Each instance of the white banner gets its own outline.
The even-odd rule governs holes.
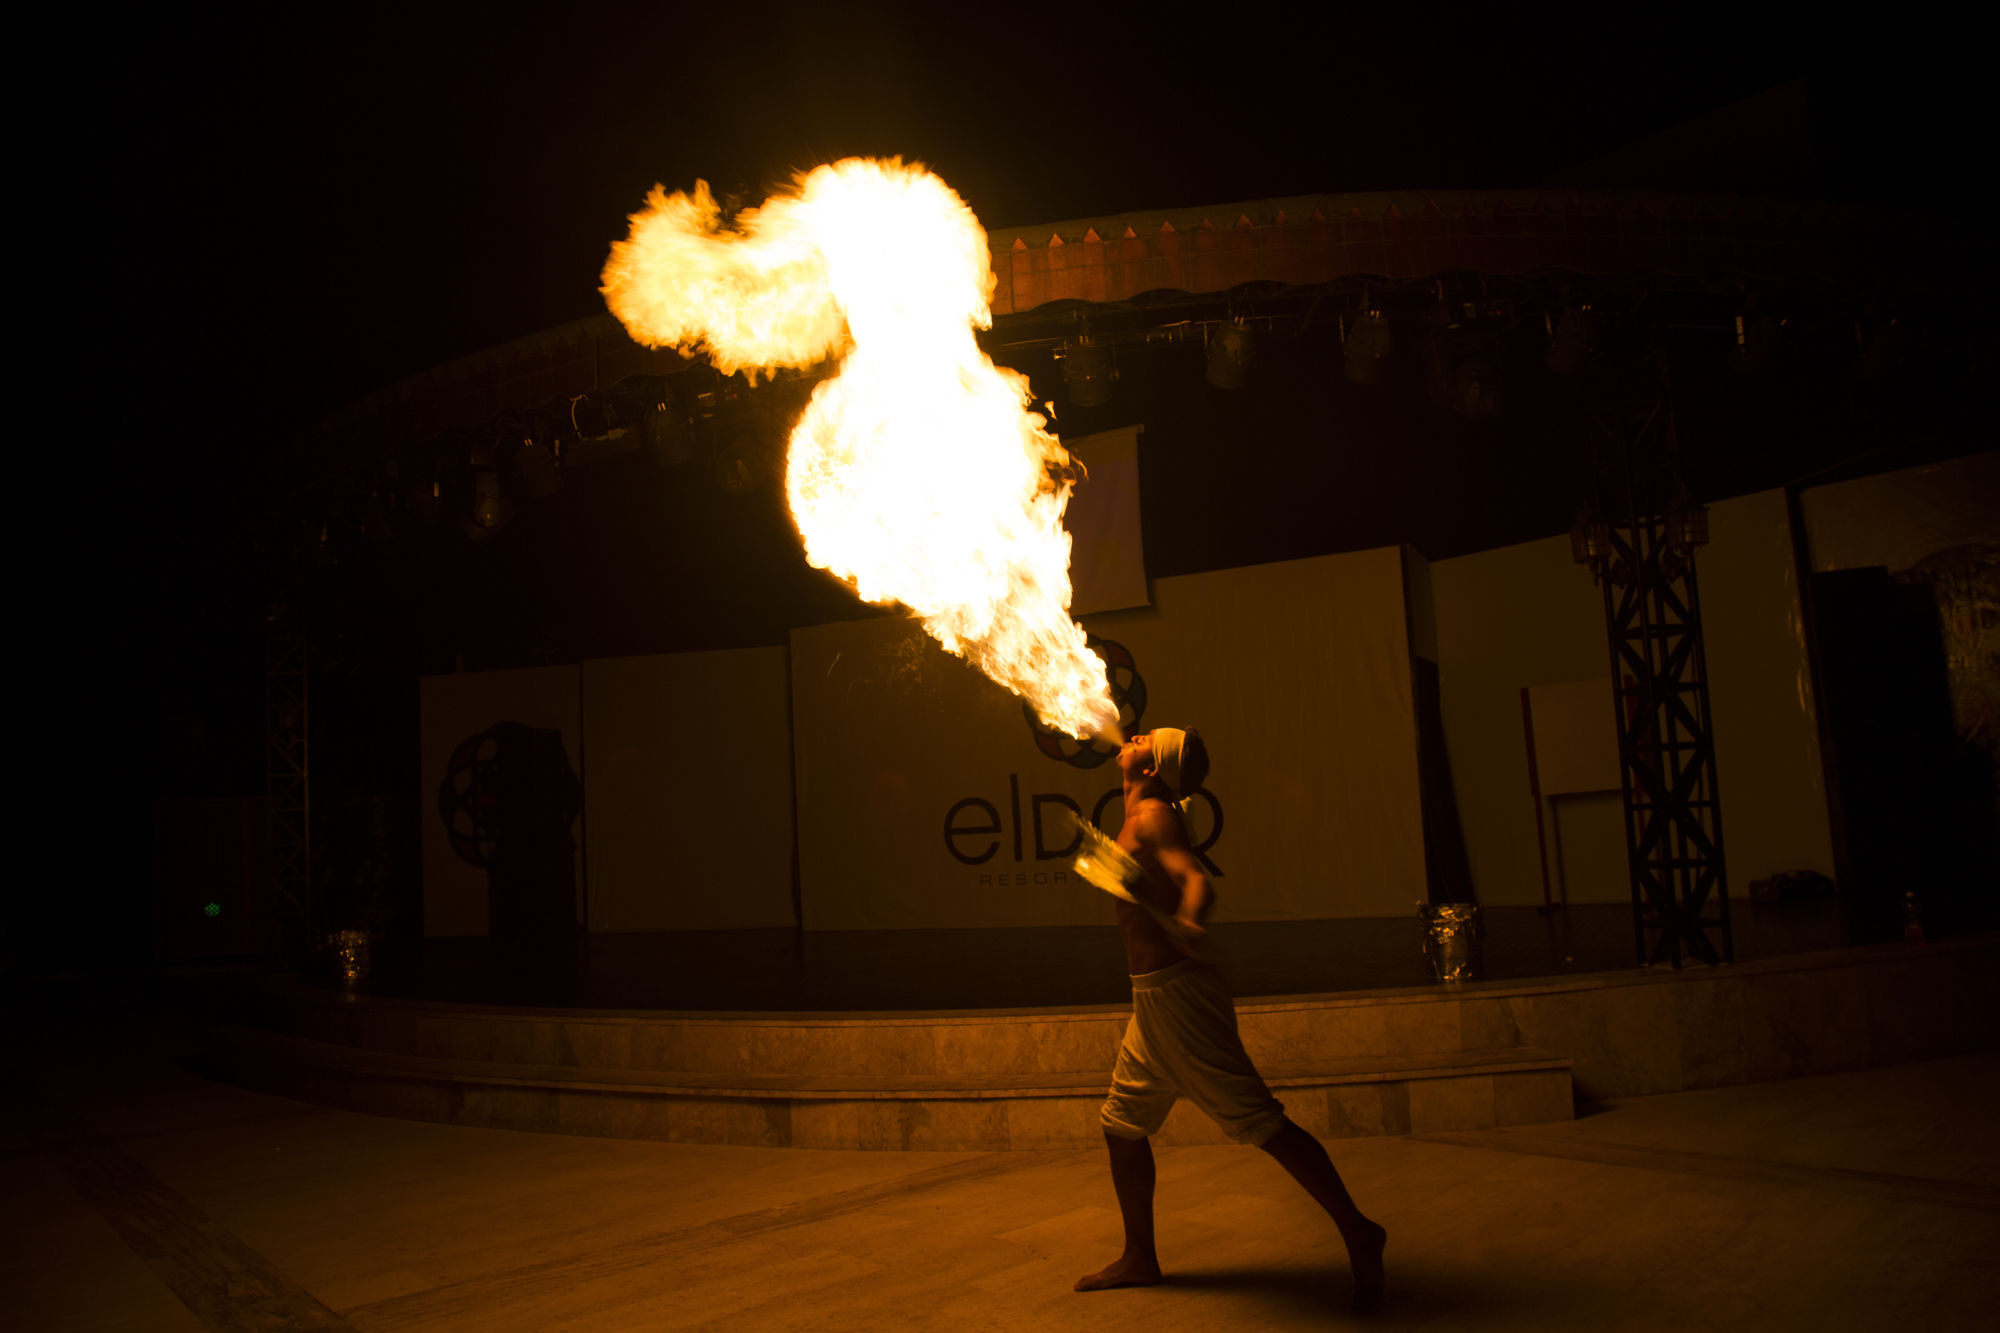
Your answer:
[[[1415,727],[1401,554],[1389,548],[1158,581],[1153,607],[1084,618],[1132,724],[1196,726],[1210,747],[1213,772],[1193,807],[1193,842],[1215,878],[1221,917],[1264,920],[1407,915],[1426,894]],[[1123,814],[1117,772],[1107,753],[1034,726],[1022,703],[937,647],[913,620],[888,618],[803,629],[792,634],[793,709],[804,925],[816,930],[1085,924],[1113,920],[1109,899],[1068,872],[1067,809],[1115,830]]]
[[[775,647],[592,660],[582,664],[583,712],[589,799],[586,811],[590,928],[595,931],[730,929],[793,926],[791,797],[785,649]]]
[[[1143,426],[1135,425],[1063,442],[1084,465],[1086,476],[1078,483],[1065,513],[1065,525],[1072,537],[1071,576],[1073,593],[1072,613],[1077,616],[1147,605],[1149,598],[1142,548],[1138,448]]]
[[[523,785],[500,780],[501,750],[511,736],[555,734],[561,743],[544,747],[549,780],[542,783],[550,800],[566,803],[571,794],[559,790],[565,765],[573,781],[580,776],[581,727],[578,700],[578,667],[564,666],[421,677],[419,682],[422,778],[424,931],[429,936],[483,935],[488,929],[488,874],[484,867],[504,833],[501,820],[510,819],[518,836],[522,822],[513,793],[503,796],[502,788]],[[578,888],[582,884],[580,839],[572,858]]]

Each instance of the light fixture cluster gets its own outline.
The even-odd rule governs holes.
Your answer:
[[[623,455],[642,454],[659,469],[699,463],[717,489],[732,496],[765,489],[782,476],[784,432],[817,375],[788,375],[754,389],[747,381],[698,364],[670,376],[633,376],[604,390],[566,396],[532,410],[510,412],[473,429],[451,433],[433,442],[428,466],[399,486],[393,461],[374,485],[388,492],[403,518],[427,525],[445,517],[468,541],[485,542],[505,530],[527,506],[557,497],[575,472]]]
[[[1350,322],[1343,322],[1343,373],[1350,382],[1366,386],[1380,386],[1386,378],[1388,363],[1395,350],[1395,337],[1380,309],[1369,305]]]
[[[1055,351],[1069,401],[1076,406],[1087,408],[1102,406],[1111,400],[1118,375],[1114,350],[1110,343],[1093,340],[1087,332],[1074,341],[1060,345]]]
[[[1417,280],[1374,278],[1304,288],[1262,284],[1210,295],[1166,292],[1123,303],[1066,306],[1004,317],[981,341],[1004,364],[1041,351],[1052,356],[1061,406],[1098,412],[1115,403],[1161,344],[1165,361],[1196,373],[1218,394],[1254,393],[1280,363],[1325,375],[1364,393],[1409,393],[1478,426],[1506,417],[1526,386],[1533,396],[1565,381],[1588,393],[1604,369],[1671,335],[1746,378],[1770,376],[1803,366],[1844,377],[1860,393],[1880,393],[1897,382],[1935,330],[1896,293],[1877,293],[1862,302],[1845,289],[1759,286],[1737,281],[1552,273],[1516,278],[1460,273]],[[287,519],[291,534],[271,543],[311,566],[331,567],[358,551],[431,531],[486,544],[505,532],[531,505],[557,503],[575,472],[621,455],[639,453],[660,468],[688,468],[725,496],[748,497],[782,483],[786,431],[811,388],[831,369],[785,374],[753,386],[696,361],[675,374],[638,376],[440,435],[413,456],[376,461],[308,493]],[[1579,524],[1578,560],[1610,573],[1603,524]],[[1671,549],[1689,551],[1700,544],[1694,527],[1685,527]],[[1539,390],[1524,381],[1538,376],[1554,378]]]
[[[1635,563],[1650,561],[1660,577],[1672,581],[1692,566],[1695,552],[1709,542],[1708,507],[1694,500],[1683,483],[1678,485],[1664,515],[1623,518],[1615,523],[1599,503],[1589,502],[1579,513],[1570,531],[1572,561],[1590,569],[1594,583],[1608,578],[1615,586],[1627,586],[1641,573]],[[1638,530],[1642,526],[1650,529],[1643,538]]]
[[[1008,316],[987,340],[996,351],[1043,348],[1052,353],[1066,406],[1095,410],[1115,400],[1140,348],[1159,342],[1200,341],[1204,381],[1222,393],[1253,389],[1290,342],[1312,331],[1334,330],[1340,350],[1327,370],[1362,388],[1413,387],[1440,410],[1477,423],[1504,417],[1528,378],[1546,373],[1571,381],[1587,380],[1605,361],[1667,336],[1705,344],[1708,356],[1748,377],[1809,361],[1860,386],[1886,386],[1911,362],[1915,336],[1909,320],[1892,314],[1853,319],[1847,293],[1814,289],[1754,289],[1741,282],[1644,275],[1619,278],[1553,272],[1517,278],[1456,272],[1418,281],[1380,279],[1298,288],[1264,284],[1206,297],[1170,293],[1115,305],[1074,306]]]

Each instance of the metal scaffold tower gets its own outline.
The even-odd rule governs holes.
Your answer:
[[[1596,496],[1572,533],[1573,553],[1601,583],[1609,644],[1637,957],[1640,964],[1734,961],[1722,826],[1694,554],[1707,538],[1707,510],[1689,500],[1681,479],[1663,366],[1649,358],[1637,380],[1594,417],[1601,443]]]
[[[273,626],[266,640],[265,689],[266,772],[280,949],[294,954],[307,944],[312,916],[311,785],[310,781],[308,653],[304,637]]]

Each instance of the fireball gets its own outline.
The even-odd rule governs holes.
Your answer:
[[[1061,521],[1073,487],[1071,457],[1032,405],[1027,378],[995,365],[976,345],[975,331],[989,327],[993,278],[986,235],[968,205],[937,175],[899,160],[849,159],[801,174],[790,189],[726,223],[706,184],[673,195],[656,186],[603,270],[606,303],[638,343],[704,353],[720,371],[750,375],[837,359],[839,372],[820,383],[789,436],[786,493],[809,562],[846,580],[864,601],[906,605],[940,643],[1031,704],[1046,723],[1080,738],[1116,733],[1117,714],[1104,668],[1070,614],[1070,538]]]

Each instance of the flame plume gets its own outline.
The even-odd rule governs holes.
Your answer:
[[[845,579],[864,601],[908,605],[942,644],[1029,702],[1049,725],[1081,738],[1116,734],[1117,716],[1105,668],[1068,612],[1070,539],[1061,522],[1071,491],[1070,456],[1033,410],[1026,377],[995,366],[976,344],[974,330],[989,327],[993,277],[985,232],[968,206],[937,175],[899,160],[847,159],[800,175],[792,187],[726,225],[705,182],[689,194],[654,188],[625,241],[615,243],[602,278],[607,304],[637,342],[702,351],[725,373],[801,368],[839,356],[839,373],[820,384],[789,438],[787,496],[810,563]]]

